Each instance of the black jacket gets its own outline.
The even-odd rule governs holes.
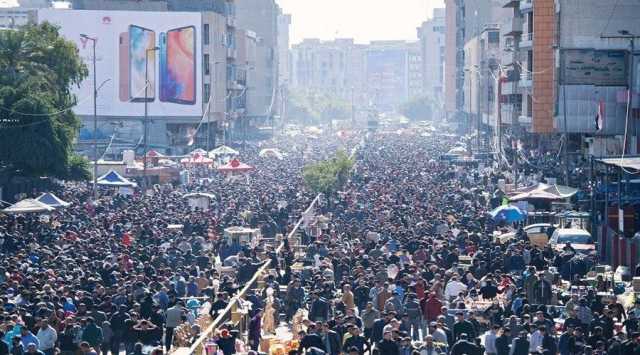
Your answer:
[[[495,343],[497,354],[498,355],[508,355],[510,350],[510,341],[509,337],[503,334],[496,338]]]
[[[355,347],[358,348],[359,354],[364,354],[365,342],[365,338],[359,335],[357,336],[352,336],[348,338],[345,342],[343,347],[343,351],[347,352],[351,347]]]
[[[336,355],[340,353],[341,349],[341,342],[340,337],[337,332],[330,330],[324,335],[322,335],[323,349],[330,355]],[[330,347],[328,350],[326,345],[325,336],[328,337],[328,342]]]
[[[299,352],[302,352],[302,350],[307,349],[311,347],[316,347],[324,350],[324,346],[321,338],[318,334],[312,333],[310,333],[306,335],[301,339],[299,348]]]
[[[399,355],[399,348],[397,343],[391,340],[389,340],[383,339],[383,340],[377,343],[377,347],[380,351],[380,354],[391,355]]]
[[[454,339],[454,340],[458,340],[461,334],[465,333],[467,334],[469,339],[471,339],[475,338],[476,334],[475,329],[473,325],[470,321],[466,320],[461,321],[463,322],[456,322],[453,327]]]
[[[482,355],[481,348],[474,344],[466,340],[460,340],[454,344],[451,350],[450,355]]]

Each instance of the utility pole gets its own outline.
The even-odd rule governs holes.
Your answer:
[[[144,112],[143,131],[144,135],[143,139],[144,143],[143,152],[143,182],[144,190],[146,190],[148,185],[147,180],[147,162],[148,140],[148,93],[150,85],[148,77],[148,72],[149,52],[153,52],[159,50],[159,47],[154,47],[146,49],[145,54],[145,87],[144,108]]]
[[[631,109],[633,109],[633,98],[635,62],[635,40],[640,39],[640,35],[636,35],[631,33],[627,30],[618,31],[619,35],[611,35],[607,36],[603,35],[600,36],[601,39],[626,39],[630,41],[630,54],[629,87],[628,104]],[[624,140],[625,144],[623,148],[623,156],[627,151],[628,140],[629,132],[629,123],[633,120],[628,116],[625,123],[625,135]],[[637,124],[634,124],[634,134],[636,137],[636,147],[638,144],[637,139]]]
[[[209,152],[211,148],[210,147],[210,141],[211,129],[210,125],[211,105],[213,104],[212,100],[212,96],[215,91],[213,85],[215,83],[215,79],[212,79],[212,75],[209,75],[209,86],[210,90],[209,97],[209,102],[207,106],[207,124],[206,147],[205,151]],[[216,74],[216,67],[215,63],[212,69],[213,69],[213,76],[217,75]]]
[[[97,42],[95,37],[90,37],[85,34],[80,34],[81,37],[92,42],[92,57],[93,79],[93,146],[94,150],[93,167],[93,183],[92,192],[94,201],[97,200],[97,185],[98,163],[97,133],[97,88],[96,61],[96,42]]]

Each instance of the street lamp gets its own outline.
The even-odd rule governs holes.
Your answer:
[[[98,163],[97,133],[97,93],[96,70],[96,46],[97,38],[89,36],[85,34],[80,34],[81,37],[92,42],[92,56],[93,78],[93,114],[94,118],[93,137],[94,152],[93,167],[93,185],[92,190],[94,202],[97,198],[97,185]]]
[[[147,187],[147,160],[148,138],[148,94],[149,86],[148,71],[149,53],[159,50],[158,46],[151,48],[147,48],[145,52],[145,86],[144,109],[144,115],[143,128],[144,132],[143,163],[143,184],[145,191]],[[153,89],[155,90],[155,86]]]

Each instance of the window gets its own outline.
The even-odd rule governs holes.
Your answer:
[[[208,102],[208,98],[209,98],[211,93],[211,89],[209,84],[204,84],[204,97]]]
[[[204,24],[203,29],[203,41],[205,45],[208,45],[210,43],[209,24]]]
[[[210,58],[209,54],[204,54],[203,63],[204,61],[204,69],[205,75],[209,75],[210,71],[210,62],[209,58]]]
[[[489,32],[488,33],[488,39],[489,43],[499,43],[500,40],[498,31],[491,31]]]

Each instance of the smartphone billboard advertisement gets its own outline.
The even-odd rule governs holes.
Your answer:
[[[81,56],[87,65],[90,73],[80,86],[72,88],[79,101],[74,111],[80,115],[93,115],[93,62],[92,41],[82,36],[83,34],[96,39],[96,57],[98,93],[98,116],[143,117],[146,101],[149,116],[202,116],[201,40],[200,36],[201,18],[200,13],[112,11],[57,10],[46,9],[38,11],[38,22],[46,21],[60,26],[61,34],[67,39],[76,43]]]

